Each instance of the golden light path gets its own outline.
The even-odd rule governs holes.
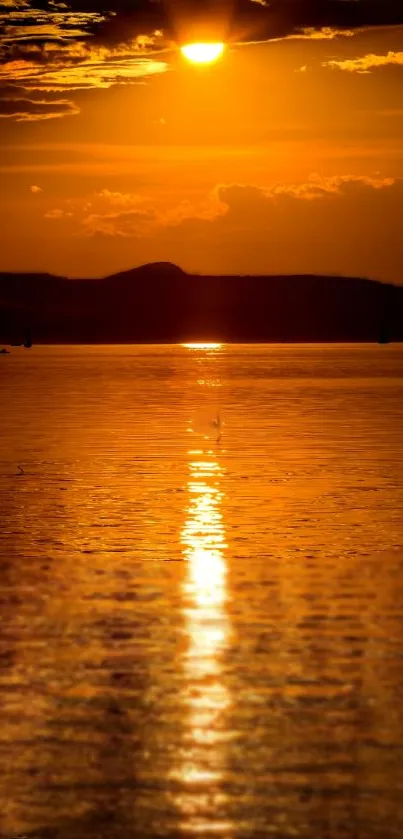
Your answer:
[[[181,54],[188,60],[193,63],[200,64],[209,64],[218,60],[223,54],[225,47],[225,43],[192,43],[181,46]]]
[[[222,679],[222,655],[229,642],[229,623],[226,611],[227,592],[226,587],[225,536],[222,518],[220,479],[222,471],[213,451],[190,450],[188,491],[189,501],[187,517],[182,534],[183,553],[188,562],[188,570],[183,586],[184,608],[188,645],[184,660],[185,688],[183,698],[186,717],[186,735],[175,773],[185,789],[176,801],[183,818],[181,827],[193,834],[223,832],[230,836],[232,826],[220,812],[226,800],[220,788],[225,768],[225,744],[227,737],[225,714],[230,705],[230,695]]]
[[[235,828],[228,816],[228,800],[224,790],[227,771],[228,740],[232,737],[229,718],[232,700],[225,673],[225,653],[230,644],[231,628],[228,612],[226,541],[222,506],[223,492],[221,487],[223,470],[219,462],[219,449],[216,443],[216,431],[199,425],[198,407],[188,429],[195,435],[194,447],[188,451],[187,507],[181,537],[183,555],[186,562],[182,587],[182,608],[187,642],[182,661],[183,683],[179,699],[183,710],[183,738],[178,749],[172,774],[181,786],[174,799],[180,815],[179,827],[189,836],[216,835],[230,839]],[[190,350],[199,350],[198,357],[200,362],[211,363],[210,349],[219,349],[220,344],[203,342],[184,345]],[[203,388],[213,386],[214,379],[209,378],[207,368],[202,382]],[[215,397],[209,397],[207,393],[212,418],[217,410]]]

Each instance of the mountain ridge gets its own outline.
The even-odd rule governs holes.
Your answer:
[[[14,344],[28,324],[32,330],[34,343],[146,343],[180,341],[195,339],[233,341],[376,341],[385,330],[391,340],[403,340],[403,287],[357,277],[340,277],[329,275],[210,275],[188,274],[171,262],[149,264],[99,278],[74,279],[44,273],[0,272],[0,342]]]

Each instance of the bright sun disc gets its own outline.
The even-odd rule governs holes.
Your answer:
[[[188,44],[181,47],[181,52],[191,63],[204,64],[213,63],[219,59],[223,53],[225,45],[222,43],[191,43],[193,44]]]

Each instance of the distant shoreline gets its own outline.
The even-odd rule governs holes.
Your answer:
[[[176,341],[133,341],[73,342],[62,341],[40,342],[36,343],[32,349],[44,347],[146,347],[159,346],[188,348],[188,344],[204,344],[204,347],[194,347],[194,349],[211,349],[210,345],[219,344],[213,349],[219,349],[226,346],[271,346],[275,347],[284,346],[366,346],[393,347],[403,344],[403,339],[394,340],[385,344],[371,340],[355,340],[351,339],[341,340],[315,340],[259,341],[244,341],[213,339],[190,338]],[[1,344],[12,352],[16,350],[24,350],[25,348],[10,345],[0,340]]]

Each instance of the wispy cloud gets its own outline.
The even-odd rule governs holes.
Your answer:
[[[54,208],[46,212],[44,217],[47,219],[53,219],[57,220],[65,218],[71,218],[74,214],[70,211],[64,210],[60,208]]]
[[[354,37],[356,30],[350,29],[341,29],[329,27],[320,27],[318,28],[311,27],[302,29],[300,32],[293,33],[287,36],[287,39],[300,40],[333,40],[340,37],[349,38]]]
[[[213,190],[205,199],[196,204],[186,200],[157,206],[149,196],[135,193],[125,193],[103,189],[83,198],[67,199],[62,206],[50,208],[45,212],[45,218],[57,222],[67,221],[73,225],[73,229],[78,236],[90,237],[100,235],[105,237],[140,238],[152,236],[160,229],[180,226],[183,222],[197,218],[204,221],[212,221],[227,211],[219,196],[217,190]]]
[[[393,186],[396,181],[392,178],[383,178],[372,176],[338,175],[327,177],[322,177],[313,173],[305,183],[293,184],[278,184],[270,188],[264,195],[268,198],[276,198],[280,196],[288,196],[297,199],[308,201],[322,199],[328,196],[340,196],[348,190],[360,188],[364,187],[376,190],[383,189]]]
[[[134,34],[119,44],[104,44],[95,37],[99,27],[115,16],[113,9],[101,14],[97,11],[86,11],[80,8],[80,2],[48,2],[45,8],[37,9],[26,0],[0,0],[0,87],[13,85],[26,91],[35,90],[46,92],[101,88],[108,88],[116,84],[133,84],[146,77],[165,72],[167,64],[153,55],[160,50],[162,34],[157,31]]]
[[[368,54],[354,59],[338,60],[330,60],[323,63],[323,66],[329,67],[352,73],[367,74],[376,69],[391,65],[403,65],[403,52],[389,51],[386,55]]]
[[[166,71],[167,65],[163,62],[145,58],[123,59],[117,60],[113,58],[99,58],[96,54],[89,59],[75,63],[67,63],[61,66],[59,62],[49,62],[46,67],[33,61],[20,61],[9,62],[0,69],[0,82],[15,85],[26,90],[61,91],[83,90],[92,88],[105,89],[117,84],[132,84],[145,77],[155,75]]]
[[[33,122],[58,118],[75,115],[80,112],[78,107],[72,102],[65,99],[61,99],[49,101],[15,97],[5,97],[0,99],[0,119],[10,119],[20,122]]]
[[[39,4],[32,4],[27,0],[23,2],[1,1],[0,6],[0,21],[2,42],[7,42],[13,39],[17,40],[23,35],[28,34],[37,35],[51,39],[62,39],[77,36],[71,33],[80,30],[81,34],[86,35],[90,34],[92,28],[106,20],[106,15],[96,11],[77,11],[71,8],[72,3],[47,3],[45,8],[38,8]]]

